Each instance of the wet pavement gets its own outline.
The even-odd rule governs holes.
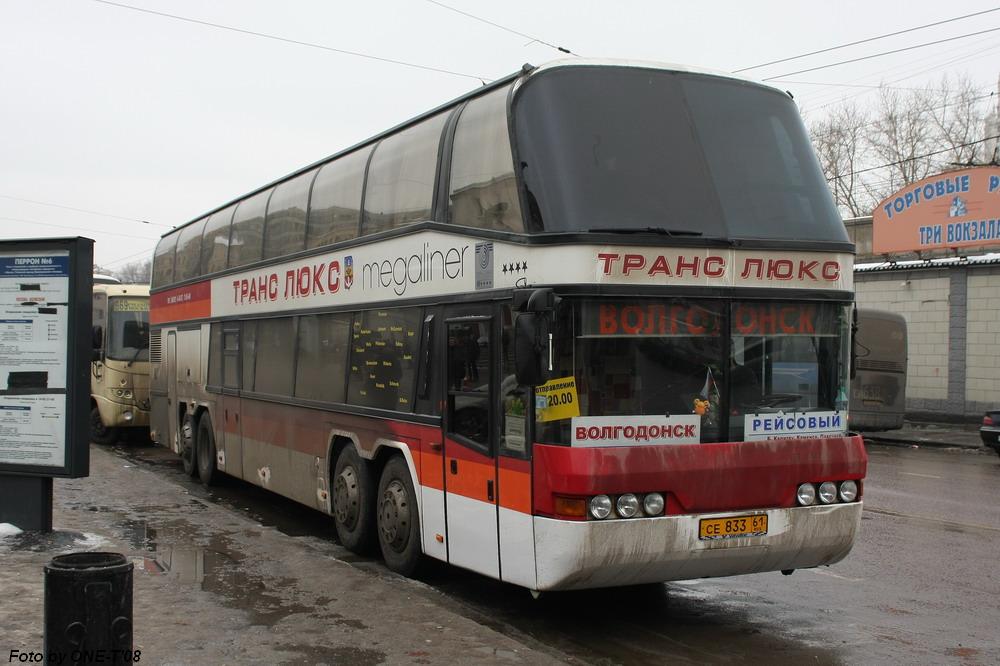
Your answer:
[[[0,608],[0,649],[38,649],[41,643],[41,566],[57,552],[102,549],[126,553],[135,562],[136,644],[148,663],[553,663],[630,664],[767,662],[777,664],[1000,664],[1000,604],[1000,570],[995,557],[1000,541],[1000,456],[953,443],[936,434],[947,449],[901,439],[896,446],[869,445],[870,462],[860,540],[846,560],[830,568],[626,588],[545,595],[536,601],[524,590],[431,562],[414,582],[396,577],[377,560],[354,556],[335,542],[329,517],[232,478],[208,492],[182,474],[175,456],[157,447],[92,448],[92,478],[56,482],[56,534],[0,538],[0,588],[6,602]]]
[[[452,604],[426,585],[397,577],[383,569],[375,573],[351,563],[349,553],[325,535],[332,526],[326,518],[307,508],[294,507],[294,513],[308,514],[309,536],[292,536],[259,521],[256,516],[188,481],[167,451],[145,446],[137,459],[92,446],[90,478],[55,482],[54,533],[26,533],[0,538],[0,655],[7,657],[11,650],[41,651],[43,622],[43,566],[56,554],[85,550],[122,552],[134,563],[134,647],[141,652],[141,664],[411,664],[477,662],[503,664],[543,664],[563,662],[562,655],[503,634],[449,608]]]

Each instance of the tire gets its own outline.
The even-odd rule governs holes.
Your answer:
[[[191,478],[196,478],[198,475],[198,469],[196,459],[196,423],[193,417],[186,413],[181,423],[180,438],[180,455],[184,472]]]
[[[402,456],[394,456],[385,466],[380,479],[377,504],[377,519],[379,544],[386,564],[392,571],[408,577],[414,573],[421,560],[422,554],[421,537],[418,506],[409,470]]]
[[[349,550],[359,554],[369,554],[374,551],[375,537],[375,485],[372,476],[370,464],[361,459],[353,445],[348,445],[342,449],[337,459],[331,484],[333,500],[332,504],[335,527],[340,543]]]
[[[205,411],[198,421],[196,454],[198,474],[203,485],[207,487],[213,485],[217,476],[216,456],[217,455],[213,431],[209,414]]]
[[[104,426],[98,407],[94,406],[91,411],[90,418],[90,440],[95,443],[105,445],[114,444],[118,439],[119,431],[117,427]]]

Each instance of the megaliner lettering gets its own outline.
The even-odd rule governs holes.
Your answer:
[[[438,280],[455,280],[464,277],[466,256],[469,245],[439,249],[430,249],[430,243],[424,242],[419,253],[364,263],[361,269],[362,287],[366,289],[391,288],[396,296],[404,296],[408,286]]]

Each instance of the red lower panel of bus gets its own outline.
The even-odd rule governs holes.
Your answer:
[[[729,443],[710,443],[694,445],[584,448],[535,444],[533,448],[534,466],[534,513],[554,516],[554,496],[584,497],[599,494],[665,492],[668,514],[676,514],[796,506],[795,496],[798,485],[804,482],[862,480],[866,474],[867,456],[861,436]]]

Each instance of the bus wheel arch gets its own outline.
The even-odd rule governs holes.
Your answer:
[[[370,463],[361,458],[356,447],[350,439],[338,436],[334,441],[332,453],[335,457],[330,483],[331,507],[337,536],[344,547],[353,552],[367,555],[373,551],[375,542],[375,477]]]
[[[377,510],[377,528],[380,550],[389,569],[404,576],[412,576],[422,559],[422,547],[420,526],[419,505],[410,469],[402,454],[392,454],[381,471],[378,489]]]
[[[90,440],[95,443],[104,445],[113,444],[118,438],[118,428],[105,425],[96,401],[91,398],[90,429]]]

